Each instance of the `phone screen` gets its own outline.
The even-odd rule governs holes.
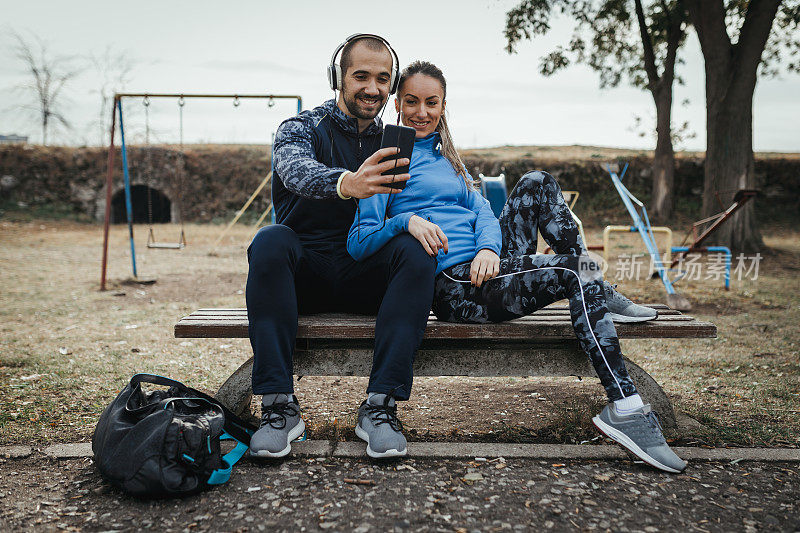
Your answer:
[[[400,151],[397,155],[384,158],[382,161],[388,161],[400,158],[406,158],[410,160],[412,154],[416,132],[413,128],[395,125],[386,125],[382,137],[381,148],[392,147],[399,147]],[[385,171],[382,175],[395,175],[408,173],[409,169],[409,165],[403,165]],[[384,186],[392,188],[401,189],[405,189],[406,181],[384,184]]]

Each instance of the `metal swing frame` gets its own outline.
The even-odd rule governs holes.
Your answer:
[[[100,290],[105,292],[107,285],[108,248],[113,187],[113,178],[115,158],[115,138],[117,127],[117,115],[119,119],[119,125],[123,168],[124,188],[133,277],[138,279],[134,241],[132,201],[130,186],[130,177],[124,132],[122,100],[126,98],[175,98],[184,99],[191,98],[232,99],[234,107],[238,107],[241,99],[263,99],[268,101],[269,108],[273,106],[276,99],[293,99],[297,101],[297,113],[302,112],[302,97],[298,95],[256,94],[172,93],[115,93],[111,110],[112,117],[107,161],[106,192],[102,262],[101,269]],[[180,239],[178,243],[157,243],[151,226],[148,237],[148,248],[182,248],[186,245],[185,234],[182,226]],[[183,220],[181,216],[181,225]]]
[[[628,167],[627,162],[619,175],[607,164],[607,170],[616,189],[634,223],[636,229],[643,241],[653,262],[653,267],[665,288],[667,303],[671,308],[684,311],[692,308],[688,299],[675,290],[672,284],[683,276],[679,273],[676,279],[670,280],[669,275],[670,267],[662,260],[656,244],[652,229],[645,205],[632,194],[622,182]]]
[[[672,268],[689,254],[696,251],[700,251],[704,248],[703,243],[725,222],[737,211],[741,208],[749,201],[757,197],[761,192],[756,189],[741,189],[736,191],[732,204],[721,212],[693,223],[691,230],[686,235],[679,246],[687,248],[679,250],[671,264]],[[700,229],[706,224],[710,224],[699,234]],[[718,194],[717,196],[720,206],[724,208]],[[691,235],[691,244],[686,244]],[[731,251],[726,249],[729,256]]]

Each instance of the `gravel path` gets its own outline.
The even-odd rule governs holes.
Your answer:
[[[800,531],[800,465],[796,463],[695,463],[682,475],[667,475],[627,461],[557,463],[517,459],[406,460],[378,463],[365,459],[323,458],[293,459],[269,463],[241,462],[228,485],[183,500],[143,501],[131,499],[106,485],[88,459],[58,460],[31,457],[0,460],[0,531],[33,530],[71,530],[94,531],[147,529],[159,531],[401,531],[604,530],[619,531]]]

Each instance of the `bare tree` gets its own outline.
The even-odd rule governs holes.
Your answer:
[[[42,130],[42,144],[47,145],[49,130],[54,121],[69,130],[71,126],[62,110],[65,103],[63,92],[68,83],[81,73],[81,69],[75,65],[73,57],[52,55],[48,49],[47,43],[35,35],[32,40],[27,40],[20,34],[14,32],[13,36],[16,41],[14,48],[14,55],[25,64],[25,68],[31,77],[29,82],[22,87],[33,95],[36,103],[21,107],[35,112],[40,122]]]
[[[100,97],[100,106],[98,124],[100,136],[99,140],[101,145],[106,145],[109,141],[110,115],[108,111],[109,104],[113,104],[113,95],[132,81],[132,73],[136,65],[136,61],[132,59],[123,51],[114,51],[111,46],[107,46],[102,54],[90,54],[89,61],[99,77],[99,88],[95,91]]]

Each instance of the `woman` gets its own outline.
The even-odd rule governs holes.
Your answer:
[[[374,253],[397,234],[406,231],[415,237],[429,254],[438,256],[433,309],[439,320],[478,323],[497,322],[525,316],[557,300],[568,298],[573,326],[581,346],[588,355],[608,395],[610,404],[593,420],[599,429],[653,466],[671,472],[681,472],[686,464],[668,448],[654,413],[642,401],[625,369],[616,332],[607,308],[603,279],[581,279],[585,247],[555,179],[545,172],[530,172],[522,177],[510,195],[498,222],[486,200],[480,195],[456,152],[444,114],[446,103],[446,81],[440,69],[430,63],[417,61],[405,69],[401,75],[395,105],[402,123],[417,130],[410,171],[411,177],[402,193],[375,196],[360,201],[358,213],[348,237],[348,251],[357,261]],[[537,229],[557,255],[536,254]]]

